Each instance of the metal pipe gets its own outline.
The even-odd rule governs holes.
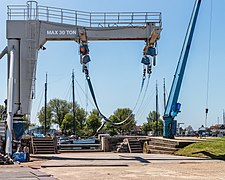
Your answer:
[[[7,119],[6,138],[6,148],[5,150],[6,154],[11,155],[12,155],[12,137],[13,125],[14,103],[13,104],[14,98],[14,78],[13,74],[14,70],[15,52],[14,46],[10,52],[10,64],[9,73],[8,84],[7,101]]]

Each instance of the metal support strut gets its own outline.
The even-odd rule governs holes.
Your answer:
[[[12,153],[12,140],[13,124],[14,106],[13,102],[14,94],[14,78],[13,74],[14,70],[15,51],[14,46],[10,52],[10,67],[9,72],[8,85],[8,89],[7,106],[7,120],[6,137],[6,145],[5,150],[6,154],[10,155],[11,157]]]

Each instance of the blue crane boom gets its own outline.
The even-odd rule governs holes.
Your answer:
[[[201,2],[201,0],[196,0],[192,13],[191,17],[186,34],[181,52],[177,66],[170,92],[167,103],[165,111],[163,118],[164,122],[163,137],[172,139],[176,133],[176,122],[174,119],[180,111],[181,104],[177,102],[178,100],[179,95],[183,78],[187,61],[193,36],[196,23],[198,15]]]

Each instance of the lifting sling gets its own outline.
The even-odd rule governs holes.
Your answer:
[[[114,126],[120,126],[125,124],[130,122],[128,121],[132,115],[132,113],[124,120],[118,123],[115,123],[109,119],[103,114],[102,113],[99,108],[97,102],[93,87],[91,81],[89,74],[89,73],[88,69],[86,65],[83,65],[83,70],[86,76],[86,78],[91,95],[93,100],[96,107],[96,108],[102,117],[103,119],[103,121],[101,125],[97,130],[95,134],[96,135],[104,126],[106,122],[112,124]],[[133,111],[136,107],[141,96],[141,94],[143,90],[144,84],[146,77],[146,69],[144,68],[142,80],[141,86],[137,101],[133,109]],[[150,74],[148,76],[148,83],[149,85]],[[145,91],[146,93],[146,90]]]
[[[88,68],[86,64],[91,61],[89,55],[89,49],[87,44],[84,44],[80,46],[81,62],[81,63],[83,66],[83,67],[82,71],[85,73],[87,82],[92,98],[97,109],[100,115],[102,116],[103,120],[102,124],[97,130],[95,134],[96,135],[104,126],[106,122],[111,124],[114,126],[119,126],[123,125],[127,123],[130,123],[129,120],[133,113],[129,113],[131,114],[124,120],[118,123],[115,123],[104,115],[100,110],[98,106],[94,91],[89,74]],[[143,63],[143,74],[141,86],[139,94],[136,102],[134,107],[132,111],[133,112],[137,106],[138,103],[141,96],[141,94],[143,90],[144,84],[146,77],[146,72],[148,75],[148,81],[147,86],[145,90],[145,94],[146,94],[147,89],[149,82],[151,72],[151,61],[149,57],[150,54],[151,56],[151,53],[149,54],[144,53],[145,56],[142,59],[141,63]],[[144,94],[141,104],[142,105],[144,97],[146,96]],[[151,47],[146,48],[149,50],[150,48]],[[154,49],[153,47],[152,49]],[[154,55],[155,57],[155,54]]]

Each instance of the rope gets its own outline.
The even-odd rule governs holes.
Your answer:
[[[208,56],[208,62],[207,67],[208,65],[207,72],[207,81],[206,96],[206,107],[205,111],[206,115],[205,120],[205,127],[207,127],[208,109],[209,111],[208,107],[209,95],[209,83],[210,77],[209,79],[210,73],[210,69],[211,53],[211,45],[212,29],[212,6],[213,8],[212,4],[212,0],[211,1],[210,17],[209,32],[209,42],[208,53],[209,51]]]
[[[91,104],[94,108],[95,106],[91,100],[90,100],[88,96],[85,95],[88,94],[83,90],[81,86],[77,80],[76,78],[75,80],[81,90],[85,96],[86,97],[87,97],[87,99]]]
[[[81,106],[82,107],[84,107],[82,101],[80,94],[77,87],[75,85],[75,90],[77,93]]]

